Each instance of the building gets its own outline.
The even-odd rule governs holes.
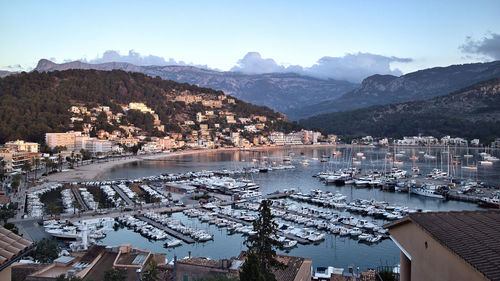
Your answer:
[[[42,153],[20,152],[12,152],[8,150],[2,150],[0,153],[0,160],[4,161],[5,165],[3,169],[6,172],[11,172],[15,170],[21,170],[25,162],[27,162],[31,164],[35,163],[35,159],[40,159]]]
[[[176,272],[175,281],[186,281],[197,280],[206,277],[211,277],[219,275],[224,275],[229,277],[238,275],[240,270],[246,259],[246,253],[242,252],[238,258],[215,260],[204,258],[193,258],[191,257],[176,261],[174,267],[174,272]],[[312,260],[304,258],[284,255],[277,255],[277,260],[285,264],[286,268],[283,270],[275,270],[274,272],[277,281],[311,281],[311,270]]]
[[[400,281],[421,280],[453,280],[457,281],[464,280],[500,280],[500,211],[496,210],[487,211],[434,212],[428,213],[413,213],[402,219],[388,224],[383,227],[388,228],[391,238],[400,249]]]
[[[12,268],[13,263],[14,263],[31,251],[33,243],[17,235],[1,226],[0,227],[0,280],[12,280],[11,274]]]
[[[158,265],[164,265],[166,261],[166,254],[155,254],[149,251],[134,248],[129,244],[124,244],[120,246],[109,247],[94,245],[85,252],[72,252],[70,256],[61,256],[52,263],[28,275],[25,280],[29,281],[50,280],[56,280],[58,276],[63,275],[67,277],[75,276],[85,280],[103,280],[104,272],[110,268],[121,269],[125,274],[124,280],[129,281],[141,280],[143,272],[147,270],[149,265],[152,260],[156,261]]]
[[[104,140],[94,139],[90,139],[86,144],[86,149],[90,151],[90,152],[94,154],[99,153],[107,153],[112,151],[112,144],[110,141]]]
[[[37,143],[29,142],[25,142],[22,140],[15,140],[17,141],[7,142],[4,146],[10,150],[28,152],[32,152],[34,153],[39,152],[39,146],[41,146]]]
[[[61,146],[66,147],[66,150],[73,151],[75,147],[75,140],[77,136],[82,136],[81,132],[68,132],[64,133],[46,133],[45,136],[45,143],[52,149],[56,147],[57,146]]]

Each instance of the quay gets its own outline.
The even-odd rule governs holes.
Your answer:
[[[137,218],[154,226],[155,227],[160,229],[164,231],[168,234],[179,239],[180,239],[186,243],[191,244],[195,242],[192,238],[183,234],[178,232],[171,229],[166,226],[152,220],[142,215],[138,215]]]
[[[111,184],[111,186],[120,196],[127,204],[128,205],[135,205],[133,201],[117,186],[115,184]]]
[[[459,194],[455,192],[450,192],[446,194],[445,198],[448,200],[454,200],[468,202],[474,203],[478,203],[479,202],[479,198],[477,196],[473,196],[461,194]]]
[[[83,210],[84,212],[89,211],[89,209],[88,207],[81,196],[81,195],[78,191],[77,187],[72,187],[71,190],[75,198]]]

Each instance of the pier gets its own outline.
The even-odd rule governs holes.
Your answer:
[[[81,196],[81,195],[76,187],[72,187],[71,190],[75,198],[83,210],[84,212],[89,211],[89,209],[88,207]]]
[[[120,188],[114,184],[111,185],[111,186],[120,196],[127,204],[128,205],[135,205],[135,204]]]
[[[142,215],[138,215],[137,218],[150,224],[157,228],[158,228],[164,231],[168,234],[181,240],[189,244],[195,243],[195,240],[190,237],[178,232],[171,229],[166,226],[152,220]]]

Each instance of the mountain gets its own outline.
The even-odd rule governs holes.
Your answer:
[[[332,133],[348,136],[363,136],[368,135],[380,137],[394,137],[411,136],[420,134],[438,136],[450,135],[459,137],[478,138],[489,141],[495,137],[500,137],[500,79],[496,78],[487,81],[481,82],[446,95],[427,100],[375,106],[343,112],[338,112],[315,116],[305,120],[301,120],[300,124],[310,127],[320,128]]]
[[[84,119],[79,123],[71,123],[72,114],[69,110],[72,105],[82,105],[90,109],[102,105],[109,106],[113,113],[123,113],[122,107],[132,102],[142,102],[155,111],[166,132],[189,134],[195,129],[184,125],[184,121],[195,120],[198,112],[212,111],[213,118],[205,122],[213,128],[214,123],[220,124],[221,128],[243,126],[239,124],[229,124],[225,117],[227,112],[232,113],[235,119],[244,117],[265,116],[268,120],[262,122],[268,130],[281,129],[285,130],[298,128],[297,124],[285,120],[282,114],[263,106],[257,106],[237,99],[231,100],[223,92],[188,84],[155,78],[139,73],[127,72],[119,70],[105,71],[72,69],[63,71],[19,73],[0,78],[0,143],[10,140],[20,139],[43,142],[45,132],[63,132],[91,122]],[[145,126],[138,126],[134,120],[133,124],[152,135],[165,135],[152,126],[153,120],[151,116],[137,116],[132,118]],[[108,122],[105,115],[101,124],[105,131],[119,130],[120,125],[127,126],[132,117],[127,115],[127,120]],[[180,97],[195,99],[193,101],[181,101]]]
[[[0,78],[2,78],[11,74],[13,74],[17,72],[13,72],[0,70]]]
[[[500,60],[488,63],[479,63],[459,65],[454,65],[446,67],[437,67],[418,71],[397,77],[390,75],[374,75],[364,79],[360,87],[336,99],[314,105],[304,107],[293,112],[289,117],[296,120],[319,114],[340,111],[344,111],[376,105],[427,99],[443,95],[463,88],[478,82],[498,77],[500,77]]]
[[[42,59],[34,70],[41,71],[48,71],[72,69],[120,70],[143,73],[154,77],[158,76],[164,79],[188,83],[224,91],[227,94],[257,105],[264,105],[287,114],[305,105],[312,105],[327,100],[335,99],[359,86],[360,85],[344,81],[339,81],[330,79],[324,80],[292,73],[275,73],[250,75],[237,72],[223,72],[189,66],[139,66],[127,63],[114,62],[98,64],[90,64],[77,61],[60,64],[54,63],[48,60]]]

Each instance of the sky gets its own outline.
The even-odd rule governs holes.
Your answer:
[[[45,58],[60,63],[77,60],[96,63],[114,60],[146,65],[187,64],[224,71],[240,71],[246,73],[295,72],[322,78],[344,79],[358,83],[365,77],[375,73],[399,75],[425,68],[455,64],[500,60],[500,0],[458,1],[381,1],[315,1],[236,1],[111,1],[29,1],[17,0],[13,1],[0,1],[0,69],[14,71],[34,69],[39,59]]]

